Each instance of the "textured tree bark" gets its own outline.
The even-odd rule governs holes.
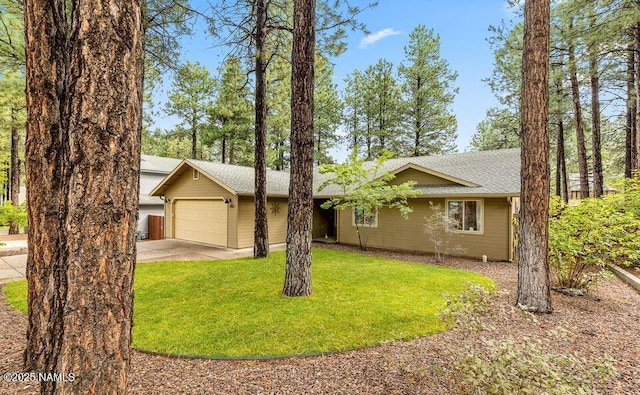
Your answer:
[[[596,51],[592,46],[590,49],[590,60],[589,58],[590,70],[591,99],[592,121],[592,141],[593,181],[593,197],[602,197],[604,185],[601,146],[601,127],[600,104],[600,85],[598,71],[598,61]]]
[[[314,136],[313,118],[314,102],[314,64],[315,42],[315,0],[294,0],[294,27],[293,34],[291,96],[291,164],[288,215],[286,261],[286,270],[283,294],[287,296],[302,296],[311,294],[311,255],[313,200],[313,158]]]
[[[192,134],[191,138],[192,142],[191,157],[193,159],[198,159],[197,150],[197,129],[193,128],[195,129],[192,129]]]
[[[632,171],[640,170],[640,134],[638,131],[638,125],[640,125],[640,23],[637,23],[635,29],[635,76],[634,78],[635,92],[634,111],[635,109],[634,123],[635,127],[631,142],[632,158]]]
[[[75,381],[41,383],[41,394],[125,394],[130,358],[133,295],[132,286],[135,263],[143,76],[142,18],[140,1],[135,0],[75,1],[55,0],[45,1],[25,0],[25,13],[27,125],[26,158],[29,216],[29,245],[27,265],[29,319],[24,367],[30,371],[75,374]]]
[[[564,123],[561,115],[558,124],[557,155],[556,170],[556,187],[557,195],[562,197],[565,203],[568,203],[569,197],[568,191],[566,162],[565,151]]]
[[[569,70],[572,95],[572,101],[574,109],[574,116],[576,129],[576,133],[578,156],[578,163],[580,178],[581,197],[587,199],[589,195],[588,168],[582,114],[582,110],[580,100],[579,85],[577,75],[575,55],[575,47],[571,44],[568,50]]]
[[[19,204],[20,178],[19,142],[19,130],[16,119],[16,109],[12,107],[11,112],[11,156],[10,160],[11,164],[10,179],[10,196],[12,205],[17,207]],[[16,222],[10,221],[8,234],[19,234],[19,224]]]
[[[575,47],[572,42],[569,46],[569,79],[571,82],[571,96],[573,104],[574,119],[576,126],[576,143],[578,147],[578,169],[580,173],[580,194],[582,198],[589,198],[589,168],[587,165],[587,150],[584,141],[584,129],[582,119],[582,107],[580,103],[580,87],[578,83],[578,73],[576,65]],[[573,21],[570,26],[573,28]]]
[[[423,105],[421,96],[417,95],[415,104],[416,108],[414,115],[414,126],[415,130],[414,137],[414,149],[413,156],[417,157],[422,155],[421,149],[422,125],[422,114],[421,110]],[[422,80],[419,76],[416,81],[416,86],[415,88],[417,93],[421,89],[423,84]]]
[[[625,178],[631,178],[632,174],[634,159],[633,141],[635,141],[636,129],[636,120],[635,118],[636,110],[634,90],[635,78],[635,52],[633,47],[629,47],[628,51],[627,66],[627,105],[625,155]]]
[[[521,137],[522,150],[521,159],[521,207],[519,227],[517,304],[524,310],[541,313],[548,313],[552,311],[549,285],[548,248],[548,212],[550,179],[549,166],[548,106],[549,102],[548,86],[550,13],[550,5],[549,0],[526,1],[524,17],[525,31],[524,36]]]
[[[255,99],[255,153],[254,157],[255,187],[254,197],[255,201],[254,246],[254,258],[266,257],[269,255],[269,247],[267,213],[266,156],[267,125],[266,78],[267,61],[265,57],[265,41],[267,28],[266,24],[267,12],[264,0],[256,0],[257,21],[256,26],[256,55],[255,74],[256,78]]]
[[[569,203],[569,189],[567,183],[567,164],[566,157],[564,151],[564,123],[561,117],[558,126],[558,169],[560,173],[560,194],[565,203]]]

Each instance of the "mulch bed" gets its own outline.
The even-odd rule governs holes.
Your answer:
[[[640,390],[640,295],[617,279],[604,280],[598,289],[582,297],[574,297],[553,293],[554,314],[538,316],[534,319],[514,307],[517,282],[517,268],[513,263],[495,262],[484,263],[470,259],[448,258],[445,265],[483,274],[494,279],[500,288],[511,292],[497,297],[484,321],[493,327],[470,339],[457,329],[407,342],[392,342],[375,347],[326,356],[265,361],[224,361],[170,358],[134,352],[129,380],[129,393],[134,394],[333,394],[452,394],[457,390],[452,373],[456,362],[469,346],[480,342],[479,338],[500,340],[509,337],[537,336],[547,341],[549,350],[575,354],[592,362],[607,354],[613,357],[618,375],[593,391],[604,394],[638,394]],[[20,372],[22,353],[25,342],[26,317],[12,310],[0,296],[0,372]],[[0,394],[37,394],[37,384],[14,384],[0,381]],[[433,263],[433,257],[385,251],[370,251],[369,254],[424,263]],[[566,331],[570,337],[561,339],[549,334],[557,330]],[[350,247],[335,245],[323,247],[354,250]]]

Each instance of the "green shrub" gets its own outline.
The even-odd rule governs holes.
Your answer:
[[[510,337],[500,341],[482,340],[481,345],[472,348],[464,358],[456,365],[455,372],[459,379],[457,383],[462,394],[488,394],[492,395],[511,394],[551,394],[555,395],[596,393],[592,386],[598,382],[604,382],[616,373],[610,357],[599,358],[591,367],[585,360],[574,354],[566,354],[544,351],[545,341],[536,337],[521,338],[517,340]]]
[[[493,300],[499,293],[492,289],[471,285],[455,299],[448,298],[446,305],[438,314],[450,327],[455,327],[463,332],[463,347],[456,347],[454,353],[457,362],[452,371],[452,378],[460,394],[488,394],[492,395],[513,394],[591,394],[596,393],[593,388],[595,383],[603,383],[616,374],[612,357],[606,356],[590,362],[572,353],[564,353],[546,350],[549,339],[556,339],[566,344],[571,332],[562,328],[548,333],[544,339],[537,336],[523,337],[516,340],[512,337],[496,340],[495,328],[487,323],[487,316],[510,314],[500,319],[508,319],[512,313],[524,314],[525,318],[535,324],[537,320],[536,315],[511,307],[511,311],[492,307]],[[478,341],[474,341],[480,334],[480,330],[490,334],[490,340],[482,338]],[[421,371],[420,366],[407,369],[409,373],[415,374]]]
[[[489,288],[474,284],[467,283],[464,291],[459,294],[457,298],[453,299],[447,294],[444,295],[446,301],[445,306],[440,309],[437,314],[439,318],[443,321],[448,328],[458,327],[466,333],[473,333],[486,328],[481,317],[487,313],[493,300],[498,294],[494,287]]]
[[[640,260],[640,239],[636,236],[640,229],[640,182],[637,178],[625,181],[619,185],[619,193],[598,199],[583,199],[577,206],[568,206],[558,198],[552,198],[550,209],[549,230],[549,262],[555,273],[560,287],[588,289],[597,284],[605,273],[606,265],[611,263],[629,266],[638,264]]]
[[[27,224],[27,213],[26,206],[24,203],[17,206],[13,206],[11,202],[7,201],[0,205],[0,225],[8,225],[12,222],[17,222],[20,227],[25,227]]]

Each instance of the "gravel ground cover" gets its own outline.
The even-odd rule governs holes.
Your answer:
[[[173,358],[134,351],[128,391],[135,394],[454,394],[459,388],[453,377],[454,369],[461,356],[484,339],[502,340],[508,337],[518,338],[536,336],[545,340],[549,350],[571,353],[592,362],[607,354],[613,357],[617,375],[594,389],[594,393],[611,394],[640,394],[640,295],[617,279],[604,280],[598,289],[583,297],[572,297],[553,293],[554,314],[533,318],[513,307],[517,282],[517,269],[514,264],[501,262],[484,263],[470,259],[448,258],[445,265],[483,274],[494,279],[500,288],[510,292],[501,294],[494,301],[489,312],[482,320],[492,328],[483,330],[471,338],[457,329],[407,342],[393,342],[370,348],[323,356],[263,361],[225,361]],[[26,317],[15,311],[0,296],[0,372],[19,372],[25,340]],[[37,394],[36,383],[15,383],[0,381],[0,394]],[[433,257],[385,251],[369,251],[374,255],[433,264]],[[559,337],[550,335],[560,329],[569,336]],[[337,245],[332,247],[354,251],[351,247]]]

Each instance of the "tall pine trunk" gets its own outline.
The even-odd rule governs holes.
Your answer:
[[[635,116],[636,112],[636,99],[634,94],[635,74],[635,52],[633,47],[629,47],[627,59],[627,97],[626,120],[625,162],[625,178],[631,178],[634,160],[633,140],[635,142],[636,130],[636,120]]]
[[[226,157],[227,145],[227,141],[226,137],[223,136],[221,142],[221,163],[226,163]]]
[[[192,130],[191,141],[192,139],[191,158],[194,159],[198,159],[197,150],[197,129],[194,127]]]
[[[562,197],[565,203],[568,203],[569,198],[567,178],[567,173],[565,149],[564,123],[561,115],[558,121],[557,155],[556,170],[556,187],[557,195]]]
[[[28,294],[28,321],[25,369],[38,372],[75,373],[74,382],[41,381],[41,394],[125,394],[130,357],[133,298],[132,286],[135,263],[143,80],[142,14],[140,2],[136,0],[109,0],[101,2],[58,0],[43,1],[25,0],[26,85],[27,111],[26,160],[29,215],[29,244],[27,264]]]
[[[578,164],[580,179],[581,198],[589,198],[589,179],[587,159],[585,143],[585,139],[582,116],[582,110],[580,100],[579,85],[577,75],[577,69],[575,55],[575,47],[570,43],[568,51],[569,68],[573,107],[576,131],[576,136],[578,155]]]
[[[266,147],[267,141],[267,104],[266,100],[267,92],[266,85],[267,61],[265,52],[266,24],[267,13],[265,0],[256,0],[256,7],[257,17],[255,42],[256,46],[255,75],[256,80],[255,95],[255,152],[254,163],[255,181],[254,192],[255,212],[254,235],[254,258],[267,257],[269,253],[269,247],[267,213]]]
[[[599,197],[603,195],[604,184],[601,145],[601,124],[600,117],[599,78],[597,74],[597,62],[593,58],[590,63],[592,68],[591,84],[592,102],[592,149],[593,155],[592,159],[593,163],[593,197]]]
[[[549,101],[548,86],[549,55],[550,5],[549,0],[525,1],[522,85],[521,154],[521,206],[519,228],[517,304],[524,310],[541,313],[552,313],[549,283],[548,248],[548,216],[550,179],[549,168],[549,147],[548,124]]]
[[[592,42],[588,47],[591,96],[592,124],[592,152],[593,174],[593,196],[597,198],[603,195],[604,184],[601,145],[601,127],[600,104],[600,87],[598,53],[598,49],[596,43]],[[594,16],[590,26],[595,29],[596,20]]]
[[[640,134],[638,131],[638,125],[640,125],[640,22],[635,27],[635,75],[634,80],[635,92],[634,111],[635,109],[634,120],[634,131],[631,142],[632,158],[632,165],[631,167],[632,171],[640,170]]]
[[[314,136],[313,116],[314,106],[314,64],[315,42],[315,0],[294,0],[294,21],[292,59],[291,100],[291,165],[287,229],[286,266],[285,281],[282,293],[287,296],[302,296],[311,294],[311,255],[313,200],[313,158]]]
[[[423,101],[422,97],[419,93],[421,88],[423,84],[421,78],[418,76],[416,80],[416,84],[415,88],[416,94],[415,108],[413,112],[414,122],[414,149],[413,156],[417,157],[422,155],[421,149],[422,125],[423,105]],[[425,154],[429,153],[425,149]]]
[[[11,155],[10,162],[11,160],[10,169],[10,197],[12,205],[16,207],[19,205],[20,177],[19,143],[19,128],[17,124],[16,114],[18,110],[12,107],[11,112]],[[8,234],[19,234],[19,224],[14,221],[10,221]]]

